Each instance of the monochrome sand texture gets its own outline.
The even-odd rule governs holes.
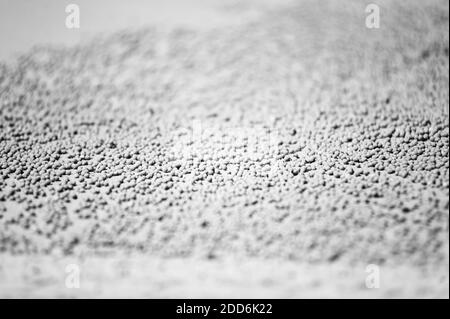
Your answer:
[[[0,297],[333,297],[448,297],[449,293],[449,14],[448,1],[376,1],[381,9],[379,30],[365,27],[365,1],[313,1],[305,0],[267,7],[254,2],[219,7],[224,15],[250,7],[259,13],[257,19],[225,27],[159,29],[154,26],[102,35],[92,41],[69,47],[38,46],[0,68]],[[67,287],[68,265],[76,265],[80,269],[79,288]],[[368,265],[379,268],[379,288],[367,287]]]

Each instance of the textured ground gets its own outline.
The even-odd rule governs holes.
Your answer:
[[[381,2],[381,29],[366,29],[364,3],[328,1],[317,7],[309,0],[293,5],[265,12],[254,22],[233,27],[198,30],[180,29],[167,32],[151,28],[98,38],[91,43],[65,49],[36,48],[13,63],[0,65],[0,255],[3,270],[0,274],[0,296],[124,296],[126,291],[139,297],[242,296],[303,297],[307,296],[448,297],[449,203],[449,116],[448,1]],[[75,260],[89,274],[78,291],[66,289],[60,277],[68,260]],[[364,287],[366,265],[375,263],[381,267],[381,290],[369,290]],[[135,269],[121,281],[120,276],[101,273],[117,259]]]

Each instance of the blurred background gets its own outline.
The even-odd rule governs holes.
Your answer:
[[[174,0],[159,1],[155,0],[131,0],[127,1],[113,0],[98,0],[94,1],[84,0],[41,0],[37,1],[17,0],[0,0],[0,61],[10,59],[18,53],[22,53],[36,44],[72,45],[88,39],[95,35],[126,29],[133,29],[150,25],[160,28],[186,27],[196,29],[232,25],[247,22],[251,19],[257,17],[259,11],[255,8],[268,7],[275,5],[280,6],[280,1],[268,0],[254,1],[256,0],[246,1],[192,0],[188,1]],[[65,20],[68,15],[65,11],[66,6],[73,3],[78,5],[80,9],[80,29],[68,29],[65,25]],[[286,4],[291,1],[281,0]]]

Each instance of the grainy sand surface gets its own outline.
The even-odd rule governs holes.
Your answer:
[[[307,0],[292,4],[264,6],[249,2],[256,18],[226,27],[161,29],[153,26],[99,36],[93,41],[65,48],[43,45],[0,67],[0,297],[447,297],[449,293],[449,112],[448,1],[381,1],[381,29],[366,29],[364,3],[356,1],[325,1],[319,6]],[[81,270],[80,289],[66,288],[67,265],[76,264]],[[380,289],[367,289],[367,265],[376,264],[380,270]],[[244,9],[246,5],[222,6],[223,14]]]

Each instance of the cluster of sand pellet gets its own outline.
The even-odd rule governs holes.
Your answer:
[[[307,0],[287,9],[268,13],[260,21],[243,26],[203,31],[186,30],[164,31],[149,28],[138,32],[124,32],[97,39],[88,44],[66,49],[36,48],[12,64],[0,66],[0,252],[16,254],[46,253],[78,254],[86,252],[120,251],[139,252],[148,256],[220,258],[224,256],[259,257],[308,262],[404,263],[417,266],[442,264],[448,256],[449,178],[448,2],[442,1],[401,3],[392,1],[383,2],[381,29],[366,29],[364,4],[328,2],[320,9]]]

